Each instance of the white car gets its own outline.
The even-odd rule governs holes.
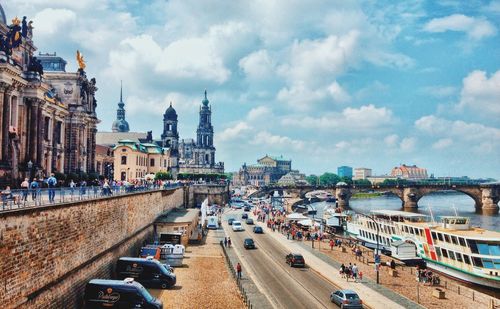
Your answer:
[[[242,225],[240,221],[233,221],[232,226],[233,231],[243,231],[243,229]]]

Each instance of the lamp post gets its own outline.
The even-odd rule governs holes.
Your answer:
[[[376,252],[374,258],[375,256],[376,283],[379,284],[379,269],[380,261],[379,242],[379,235],[380,229],[378,224],[375,219],[371,216],[366,216],[369,218],[373,221],[375,225],[377,230],[376,241]]]
[[[30,160],[27,164],[27,165],[29,172],[29,179],[33,178],[32,177],[33,162]]]

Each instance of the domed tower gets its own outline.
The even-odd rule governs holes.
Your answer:
[[[118,104],[117,115],[117,119],[113,122],[112,127],[112,132],[128,132],[130,131],[128,122],[125,119],[125,112],[124,105],[125,105],[122,98],[122,85],[121,83],[120,94],[120,100]]]
[[[178,140],[179,136],[177,131],[178,117],[176,111],[172,106],[171,102],[170,105],[165,112],[163,116],[163,122],[164,124],[163,133],[161,136],[162,146],[167,148],[171,148],[171,154],[175,154],[178,148]]]

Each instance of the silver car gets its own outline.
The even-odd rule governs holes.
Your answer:
[[[334,303],[340,306],[340,308],[346,308],[344,309],[351,308],[361,309],[363,308],[362,301],[355,291],[351,290],[340,290],[333,292],[330,296],[330,300]]]

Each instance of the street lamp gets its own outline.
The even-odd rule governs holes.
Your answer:
[[[380,261],[379,242],[379,233],[380,231],[379,226],[375,219],[371,216],[366,216],[369,218],[374,222],[377,230],[376,241],[377,241],[376,246],[376,252],[374,258],[375,258],[376,282],[378,285],[379,283],[379,269]]]

